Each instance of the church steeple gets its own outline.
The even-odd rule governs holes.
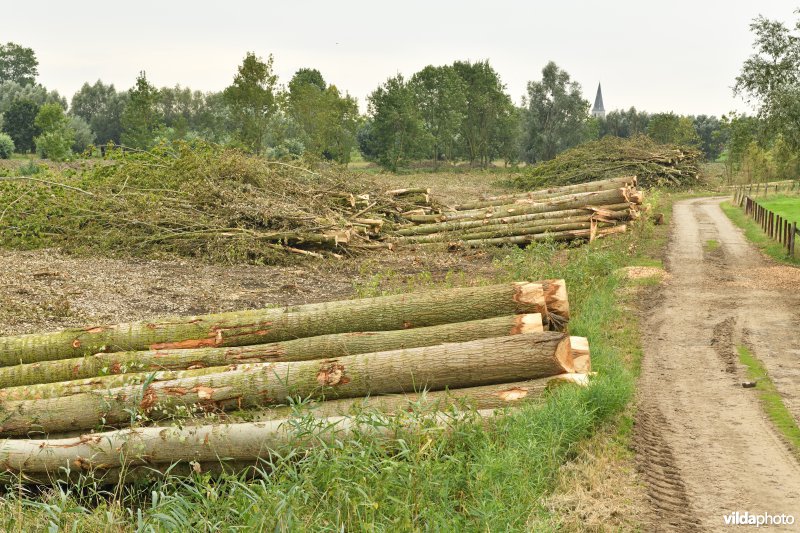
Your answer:
[[[601,85],[599,82],[598,85],[595,101],[591,113],[593,117],[601,118],[605,118],[605,111],[603,103],[602,93],[601,89]]]

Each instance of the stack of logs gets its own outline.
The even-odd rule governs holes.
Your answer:
[[[535,398],[555,383],[586,383],[590,366],[588,342],[565,332],[570,313],[564,280],[544,280],[371,298],[92,327],[0,338],[0,472],[40,483],[90,472],[107,480],[138,479],[162,472],[214,471],[227,466],[237,468],[313,445],[318,439],[303,439],[292,429],[295,398],[309,399],[311,418],[335,427],[339,440],[359,428],[358,418],[347,416],[366,408],[394,414],[422,408],[434,416],[466,404],[477,410],[500,408]]]
[[[530,192],[491,197],[458,205],[439,213],[410,213],[406,215],[409,224],[394,231],[392,241],[397,244],[417,244],[450,243],[454,246],[524,245],[543,240],[570,241],[579,239],[588,240],[607,235],[626,231],[626,221],[638,219],[643,196],[636,188],[637,179],[634,175],[615,178]]]

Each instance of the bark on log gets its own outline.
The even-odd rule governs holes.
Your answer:
[[[308,360],[339,357],[356,354],[468,341],[484,338],[544,331],[540,312],[403,330],[335,334],[291,340],[278,343],[225,348],[173,349],[100,353],[89,356],[0,368],[0,400],[40,399],[83,392],[90,390],[113,388],[136,382],[142,383],[154,372],[160,372],[153,378],[158,381],[187,377],[169,371],[229,366],[247,363]],[[139,374],[126,379],[125,375]]]
[[[457,240],[468,240],[483,239],[521,235],[529,235],[547,233],[556,233],[573,230],[578,230],[590,228],[592,223],[590,215],[550,221],[536,221],[532,223],[510,224],[471,229],[460,232],[450,232],[412,237],[405,237],[397,240],[397,244],[410,244],[440,242],[447,242]],[[608,227],[612,223],[604,222],[596,223],[597,227]]]
[[[282,403],[293,397],[326,398],[343,398],[431,389],[458,388],[525,380],[556,375],[574,370],[568,335],[556,332],[542,332],[417,348],[355,355],[334,359],[241,365],[236,369],[228,372],[154,383],[144,386],[129,386],[105,392],[93,392],[43,400],[0,402],[0,436],[16,436],[87,429],[99,426],[127,426],[139,416],[154,419],[189,416],[197,410],[230,410]]]
[[[461,246],[474,247],[508,245],[526,245],[534,242],[550,240],[559,241],[569,241],[579,239],[584,239],[589,240],[592,236],[591,228],[586,230],[576,230],[550,233],[505,237],[457,241],[450,243],[451,247],[456,248]],[[602,237],[613,234],[622,233],[626,232],[627,226],[623,225],[613,226],[597,230],[594,236],[596,238]],[[427,243],[430,244],[439,244],[437,243]]]
[[[544,392],[553,387],[566,383],[585,386],[589,383],[585,375],[576,373],[565,373],[554,376],[510,383],[435,391],[425,391],[417,393],[397,394],[353,398],[315,402],[298,407],[286,406],[221,413],[216,420],[223,423],[258,422],[285,418],[310,413],[317,417],[344,416],[352,416],[364,410],[372,410],[390,414],[402,411],[426,412],[433,411],[445,411],[455,407],[465,407],[478,410],[509,407],[541,397]],[[209,422],[199,418],[198,425]]]
[[[606,190],[627,186],[634,187],[638,184],[636,176],[624,176],[620,177],[572,185],[551,188],[514,194],[500,195],[461,204],[453,208],[458,211],[471,210],[513,203],[517,200],[547,199],[570,194]]]
[[[231,461],[267,460],[285,455],[287,451],[309,449],[321,442],[351,438],[355,433],[390,439],[399,428],[411,429],[418,424],[433,421],[444,431],[453,422],[475,416],[470,413],[435,413],[428,416],[406,416],[394,424],[376,424],[350,417],[333,417],[319,420],[317,427],[298,429],[285,420],[223,425],[209,425],[183,428],[177,427],[161,427],[139,428],[85,435],[73,438],[45,440],[0,440],[0,472],[29,474],[40,478],[49,476],[60,478],[64,469],[85,473],[128,467],[162,465],[178,462],[212,463],[224,458]],[[479,411],[475,414],[481,418],[494,416],[494,411]]]
[[[456,231],[508,224],[530,222],[542,220],[562,219],[570,217],[592,215],[601,210],[617,213],[618,218],[622,220],[632,216],[636,211],[632,209],[632,203],[619,203],[602,206],[595,206],[579,209],[572,209],[506,217],[477,220],[468,220],[417,225],[413,225],[395,230],[392,235],[399,236],[412,236],[437,233],[444,231]]]
[[[614,190],[580,193],[539,202],[532,200],[528,203],[518,203],[476,210],[451,212],[439,215],[417,215],[408,217],[411,221],[421,223],[429,223],[459,220],[476,220],[546,212],[559,210],[583,208],[594,205],[606,205],[626,202],[630,201],[630,189],[624,188],[612,189]]]
[[[174,317],[151,321],[73,329],[50,333],[0,337],[0,366],[47,361],[103,352],[235,346],[258,344],[336,333],[396,330],[481,319],[520,313],[542,313],[544,322],[549,322],[545,296],[563,295],[566,299],[566,292],[552,291],[553,281],[505,284],[489,286],[438,290],[365,299],[312,304],[286,308],[261,309],[187,317]]]

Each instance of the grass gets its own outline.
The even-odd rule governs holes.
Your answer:
[[[769,238],[757,223],[745,214],[743,210],[727,201],[721,203],[720,206],[725,214],[739,227],[744,231],[746,238],[750,241],[764,253],[776,260],[787,264],[800,265],[800,250],[796,250],[796,257],[793,258],[788,256],[785,248],[779,243]]]
[[[800,225],[800,196],[791,196],[781,195],[779,196],[774,196],[759,200],[758,203],[767,209],[776,213],[791,222],[796,222]]]
[[[719,248],[720,244],[717,240],[711,239],[710,239],[705,242],[704,249],[707,251],[713,251]]]
[[[0,499],[0,531],[161,531],[181,528],[190,530],[359,531],[453,530],[486,531],[557,529],[570,522],[567,509],[555,512],[549,502],[555,491],[566,490],[562,466],[577,456],[584,441],[601,431],[616,436],[604,452],[610,462],[628,459],[630,414],[625,411],[633,394],[641,356],[638,326],[630,308],[638,289],[621,275],[619,268],[633,264],[660,265],[659,252],[666,241],[666,226],[657,228],[645,222],[633,226],[628,233],[578,248],[567,248],[550,243],[493,251],[497,275],[492,281],[555,278],[566,278],[572,311],[570,333],[590,338],[593,368],[599,372],[588,388],[561,387],[540,401],[532,402],[486,425],[470,420],[454,421],[446,431],[399,431],[393,439],[379,441],[368,434],[344,441],[325,443],[310,453],[276,460],[268,466],[272,473],[252,479],[229,475],[215,478],[202,474],[189,479],[172,478],[162,482],[103,488],[90,482],[33,492],[11,485]],[[375,272],[357,289],[360,296],[408,290],[409,284],[392,272]],[[456,271],[439,282],[426,272],[415,275],[412,285],[416,289],[473,282]]]
[[[765,367],[746,346],[738,346],[738,353],[740,362],[747,367],[748,378],[756,382],[756,388],[765,411],[768,417],[778,431],[791,446],[795,454],[800,458],[800,430],[794,418],[785,405],[776,387],[770,378]]]

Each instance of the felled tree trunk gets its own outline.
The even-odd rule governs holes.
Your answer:
[[[146,322],[97,326],[50,333],[0,337],[0,366],[29,363],[83,356],[103,352],[237,346],[268,343],[335,333],[396,330],[481,319],[519,313],[542,313],[544,322],[549,321],[545,295],[563,294],[551,291],[555,282],[544,281],[429,291],[422,293],[304,305],[295,307],[251,310],[189,317],[176,317]]]
[[[451,342],[463,342],[484,338],[544,331],[541,314],[532,313],[403,330],[333,334],[252,346],[221,348],[175,349],[102,353],[85,357],[43,362],[0,368],[0,399],[14,400],[47,398],[121,386],[131,383],[141,383],[150,378],[161,381],[203,374],[180,374],[172,371],[264,362],[309,360],[339,357],[356,354],[434,345]]]
[[[188,378],[120,388],[105,392],[92,392],[44,400],[6,401],[0,403],[0,436],[15,436],[89,429],[102,425],[125,426],[142,417],[158,419],[170,416],[185,417],[199,410],[215,411],[284,403],[291,397],[342,398],[415,391],[425,389],[460,388],[540,378],[572,371],[573,367],[569,336],[556,332],[542,332],[417,348],[356,355],[334,359],[242,365],[231,371]]]
[[[621,221],[631,216],[632,211],[630,203],[619,203],[603,206],[594,206],[578,209],[572,209],[524,215],[476,220],[466,220],[428,224],[405,227],[394,231],[393,236],[415,236],[450,231],[459,231],[518,223],[563,219],[581,216],[591,216],[599,210],[611,211],[616,213]]]
[[[37,479],[57,479],[63,477],[65,471],[102,473],[114,469],[164,465],[176,462],[206,464],[219,463],[221,457],[228,461],[243,462],[280,457],[289,451],[308,449],[323,442],[350,438],[355,432],[388,439],[399,429],[413,427],[423,422],[428,423],[432,421],[444,431],[454,421],[472,417],[472,413],[434,413],[427,416],[402,418],[394,424],[371,424],[367,421],[346,417],[333,417],[321,420],[312,427],[298,428],[284,420],[224,425],[209,425],[183,428],[177,427],[150,427],[83,435],[78,437],[48,440],[0,440],[0,472],[21,473]],[[495,414],[490,411],[478,411],[476,417],[491,417]],[[124,472],[119,472],[120,478],[125,479]]]
[[[522,193],[495,196],[458,205],[454,209],[460,211],[476,209],[513,203],[517,200],[527,200],[555,198],[561,196],[578,193],[606,190],[628,186],[635,187],[637,183],[637,176],[625,176],[615,178],[559,187],[555,187]]]
[[[409,244],[437,242],[459,240],[467,240],[486,239],[519,235],[530,235],[548,233],[556,233],[573,230],[587,229],[591,227],[591,217],[585,216],[583,217],[572,217],[568,219],[553,220],[548,223],[537,222],[533,223],[510,224],[483,228],[478,228],[461,232],[451,232],[398,239],[397,242]],[[608,227],[610,223],[599,223],[598,227]]]
[[[591,229],[584,229],[558,232],[523,235],[504,237],[467,240],[462,240],[451,243],[451,246],[459,246],[478,247],[490,245],[494,246],[501,245],[526,245],[534,242],[550,240],[557,241],[569,241],[579,239],[584,239],[588,240],[613,234],[625,232],[627,228],[625,224],[621,225],[598,229],[593,236]]]
[[[594,205],[605,205],[630,202],[630,188],[619,188],[611,190],[581,193],[539,201],[535,200],[521,200],[516,203],[475,210],[450,212],[439,215],[416,215],[407,217],[413,222],[424,223],[440,222],[458,220],[476,220],[546,212],[569,209],[583,208]]]

